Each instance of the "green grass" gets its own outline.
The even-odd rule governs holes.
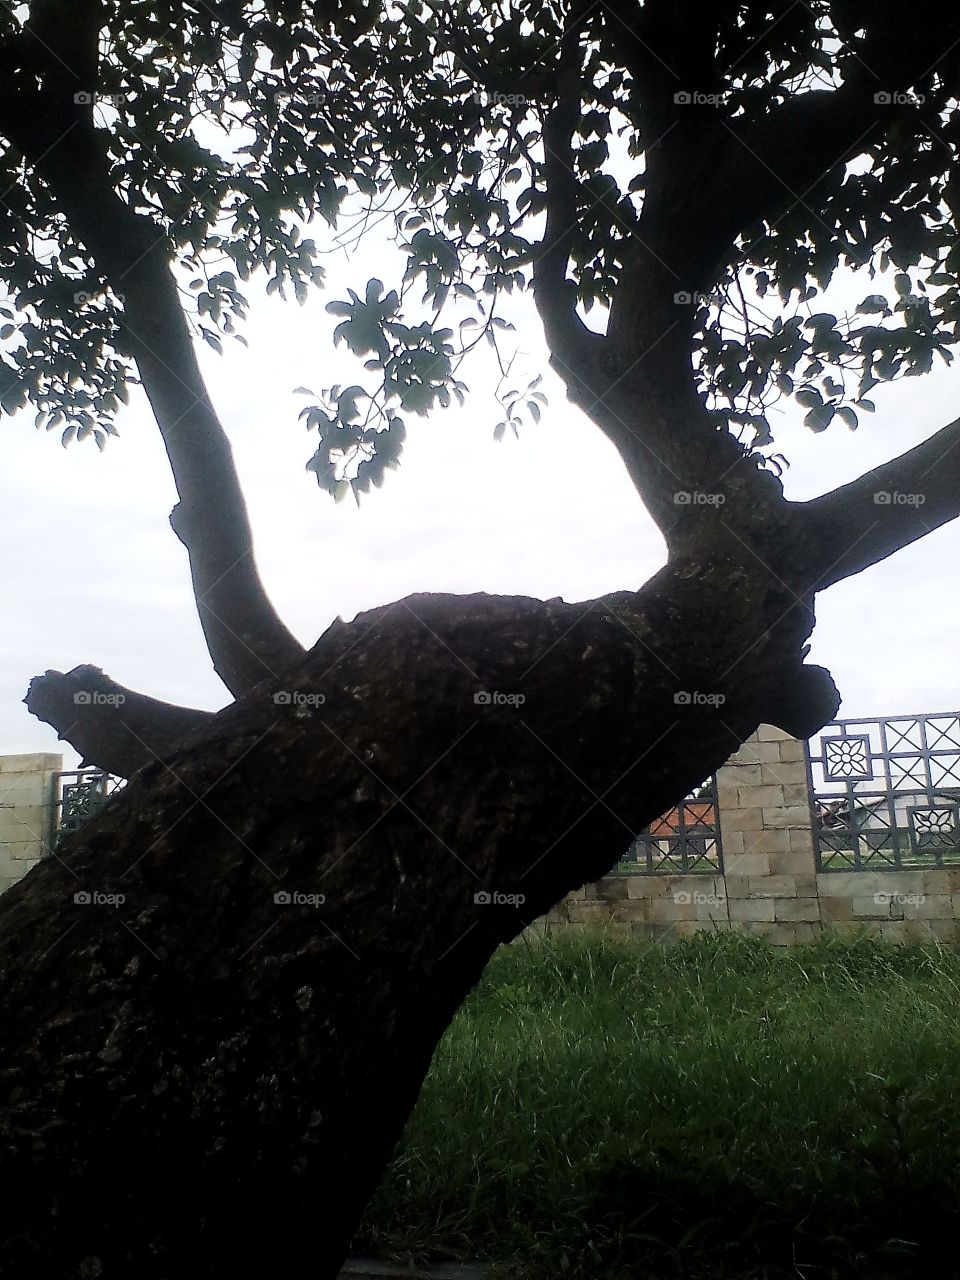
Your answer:
[[[472,1258],[498,1262],[498,1275],[523,1277],[694,1278],[946,1277],[960,1270],[960,1138],[960,955],[931,948],[899,948],[867,938],[780,949],[743,935],[719,933],[664,947],[602,937],[563,937],[502,949],[442,1041],[417,1108],[356,1243],[357,1250],[400,1259]]]

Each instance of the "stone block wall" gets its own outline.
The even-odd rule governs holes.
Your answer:
[[[717,794],[724,874],[647,874],[612,875],[573,893],[546,916],[546,926],[579,929],[602,926],[615,933],[630,933],[665,941],[706,930],[736,930],[764,936],[777,945],[813,941],[821,931],[868,929],[898,941],[960,942],[960,870],[817,872],[811,808],[803,742],[764,724],[717,773]]]
[[[62,769],[62,756],[53,753],[0,756],[0,892],[19,880],[50,848],[54,822],[54,775]]]

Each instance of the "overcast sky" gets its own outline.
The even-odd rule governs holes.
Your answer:
[[[409,421],[402,467],[360,503],[335,504],[304,468],[315,439],[296,420],[304,401],[292,388],[359,381],[346,348],[333,349],[325,303],[380,272],[391,287],[390,264],[368,256],[328,259],[329,285],[302,308],[250,288],[249,350],[228,341],[222,358],[200,343],[200,360],[235,450],[253,521],[262,575],[280,612],[303,642],[310,645],[331,621],[418,591],[517,593],[577,601],[641,585],[665,560],[663,540],[641,504],[613,447],[565,397],[549,371],[539,323],[529,300],[514,309],[527,368],[544,374],[550,403],[541,423],[498,445],[491,436],[498,409],[489,392],[497,377],[486,349],[461,372],[472,393],[464,407]],[[0,572],[4,625],[0,675],[0,754],[65,750],[67,768],[77,757],[20,704],[29,680],[36,673],[91,662],[133,689],[181,703],[215,710],[229,699],[210,665],[193,606],[185,553],[166,522],[175,495],[158,432],[138,390],[117,424],[122,435],[101,455],[91,442],[62,449],[58,433],[36,432],[31,412],[0,420],[0,510],[4,533]],[[951,711],[960,707],[958,674],[960,521],[820,596],[811,658],[831,668],[843,696],[842,716]],[[960,372],[939,367],[933,374],[872,392],[878,411],[853,434],[840,423],[817,437],[800,426],[803,411],[791,405],[774,418],[777,446],[792,463],[784,478],[787,496],[801,500],[832,488],[908,448],[960,414]]]

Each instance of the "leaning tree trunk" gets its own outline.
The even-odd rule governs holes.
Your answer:
[[[763,718],[809,733],[835,713],[835,691],[822,669],[802,667],[801,647],[813,617],[788,591],[733,562],[671,564],[642,590],[579,605],[498,597],[416,596],[332,627],[280,685],[261,686],[203,726],[165,761],[148,766],[93,820],[0,900],[0,1166],[6,1222],[0,1262],[3,1277],[210,1278],[334,1276],[418,1094],[438,1040],[492,953],[574,887],[607,872],[639,829],[720,764]]]

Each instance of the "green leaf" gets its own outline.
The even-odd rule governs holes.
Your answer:
[[[806,408],[819,408],[823,403],[823,399],[821,394],[816,388],[808,387],[804,387],[797,391],[795,396],[797,403]]]
[[[804,418],[804,425],[816,432],[824,431],[833,419],[835,412],[834,406],[828,404],[810,410]]]
[[[862,314],[889,313],[889,306],[887,300],[883,295],[877,294],[873,294],[865,298],[858,306],[857,311]]]

